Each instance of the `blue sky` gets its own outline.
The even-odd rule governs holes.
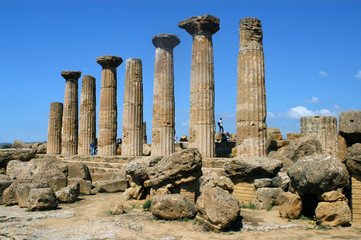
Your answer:
[[[270,1],[266,0],[181,1],[157,0],[150,1],[92,0],[34,0],[30,1],[0,0],[0,142],[12,142],[16,139],[27,141],[46,141],[50,102],[64,100],[65,81],[60,74],[62,70],[76,70],[95,77],[97,82],[97,109],[99,105],[101,67],[95,62],[98,56],[109,54],[122,57],[124,62],[118,69],[118,136],[121,137],[124,88],[125,60],[134,56],[143,60],[144,114],[144,119],[147,123],[148,140],[151,140],[152,99],[155,49],[151,40],[153,36],[162,33],[176,34],[182,42],[174,49],[175,90],[176,110],[176,136],[188,133],[190,77],[192,38],[186,31],[177,27],[178,22],[192,16],[209,14],[220,18],[220,29],[213,37],[216,99],[215,108],[216,119],[223,117],[225,131],[235,133],[238,38],[239,20],[245,17],[255,17],[261,19],[264,36],[265,68],[268,116],[267,120],[268,126],[280,128],[283,134],[299,131],[299,116],[320,115],[336,115],[345,110],[361,110],[361,1],[355,0]]]

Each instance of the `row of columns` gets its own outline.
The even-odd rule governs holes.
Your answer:
[[[237,105],[237,132],[238,156],[261,156],[265,154],[266,130],[266,108],[264,74],[264,61],[262,45],[262,32],[260,20],[253,18],[245,18],[240,21],[240,44],[238,60]],[[197,147],[204,157],[210,158],[215,156],[214,79],[214,69],[212,35],[218,32],[220,20],[210,15],[187,18],[177,25],[188,32],[193,38],[192,48],[189,139],[190,147]],[[79,140],[78,136],[78,82],[81,72],[73,71],[63,71],[62,75],[66,80],[64,107],[61,111],[61,103],[51,103],[49,118],[48,143],[48,153],[55,154],[60,153],[59,142],[62,138],[61,154],[89,154],[89,144],[95,141],[95,79],[90,76],[83,76],[79,125]],[[160,34],[151,39],[156,49],[154,80],[153,114],[152,125],[152,156],[165,156],[174,152],[175,121],[173,50],[180,42],[177,36],[170,34]],[[126,61],[126,71],[124,97],[122,156],[137,156],[142,155],[143,136],[143,106],[142,63],[140,59],[131,58]],[[106,55],[97,58],[97,63],[102,66],[102,73],[99,115],[98,154],[103,156],[116,155],[117,111],[117,67],[124,61],[119,57]],[[58,130],[63,123],[62,133]]]

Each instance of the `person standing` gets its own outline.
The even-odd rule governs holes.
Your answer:
[[[219,122],[218,120],[219,132],[223,133],[224,131],[222,118],[220,118]]]

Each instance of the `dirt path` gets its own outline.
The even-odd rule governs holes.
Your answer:
[[[164,240],[229,239],[255,239],[259,240],[266,239],[298,239],[302,240],[315,239],[361,239],[361,225],[354,225],[350,227],[341,227],[328,230],[320,230],[312,224],[310,220],[296,220],[290,221],[279,218],[277,208],[270,211],[242,209],[243,223],[243,231],[221,233],[209,232],[195,220],[181,221],[169,221],[155,220],[150,213],[142,210],[143,201],[129,201],[125,202],[126,214],[114,216],[109,213],[112,209],[115,203],[121,199],[121,192],[112,194],[99,194],[92,196],[82,196],[80,201],[72,204],[61,204],[59,209],[54,211],[34,212],[27,212],[18,206],[8,207],[0,206],[0,239],[101,239],[160,239]]]

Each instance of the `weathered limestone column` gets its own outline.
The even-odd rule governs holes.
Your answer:
[[[338,156],[337,150],[338,148],[337,118],[337,117],[332,116],[312,116],[308,117],[301,117],[301,132],[302,136],[312,135],[318,138],[322,146],[323,154],[327,154],[333,156],[337,158]]]
[[[79,126],[78,155],[91,155],[90,149],[90,145],[92,142],[95,143],[96,135],[96,92],[95,77],[88,75],[84,75],[82,81],[82,85],[80,103]]]
[[[267,134],[266,113],[267,113],[266,106],[265,74],[264,65],[264,56],[262,40],[263,34],[260,19],[247,17],[240,20],[239,25],[240,25],[239,34],[240,38],[238,60],[237,87],[237,109],[236,113],[237,123],[237,157],[257,157],[266,155],[266,138]]]
[[[147,136],[146,127],[146,123],[144,120],[143,125],[143,144],[147,144]]]
[[[65,89],[64,105],[63,112],[63,117],[62,124],[63,122],[62,133],[62,149],[61,153],[69,155],[77,155],[78,145],[78,80],[81,75],[81,71],[62,71],[61,74],[66,80]]]
[[[171,34],[160,34],[153,37],[152,41],[156,49],[154,78],[153,101],[152,137],[152,145],[151,156],[166,156],[174,153],[175,115],[174,88],[173,52],[173,48],[177,46],[180,42],[179,38],[175,35]]]
[[[59,102],[51,102],[50,105],[49,119],[48,128],[47,150],[47,154],[60,154],[61,152],[61,137],[62,125],[63,107],[63,103]]]
[[[215,130],[214,107],[215,98],[214,91],[214,68],[213,55],[212,34],[216,33],[220,28],[219,27],[220,20],[214,16],[208,15],[203,15],[201,16],[189,18],[178,23],[179,27],[184,29],[193,36],[192,53],[190,93],[190,111],[189,134],[189,143],[190,147],[198,148],[204,158],[211,158],[215,156]]]
[[[123,123],[122,155],[123,156],[141,156],[143,149],[143,95],[142,72],[142,60],[135,58],[129,58],[126,62],[125,84],[124,91]]]
[[[99,117],[98,146],[98,155],[103,156],[109,156],[116,155],[117,145],[116,141],[117,133],[117,67],[123,62],[122,58],[115,56],[105,55],[97,58],[97,63],[102,66],[102,75],[100,96]]]

